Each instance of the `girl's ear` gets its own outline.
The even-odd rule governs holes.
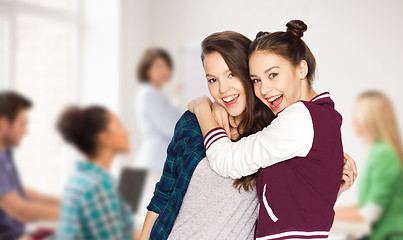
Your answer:
[[[7,123],[6,125],[6,121],[7,121],[5,117],[0,117],[0,133],[4,131],[6,127]]]
[[[305,60],[301,60],[301,61],[297,67],[297,71],[299,75],[299,78],[302,80],[306,78],[308,73],[308,65],[306,61]]]
[[[97,137],[97,140],[100,146],[105,146],[109,144],[109,140],[107,132],[103,131],[104,132],[99,133]]]
[[[5,132],[9,129],[10,125],[10,124],[7,118],[5,117],[0,117],[0,132]]]

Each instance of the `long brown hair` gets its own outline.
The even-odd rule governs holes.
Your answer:
[[[274,118],[274,114],[254,95],[253,84],[249,77],[248,58],[248,50],[251,40],[239,33],[231,31],[224,31],[211,34],[206,38],[203,41],[201,45],[202,49],[201,58],[204,61],[205,56],[212,53],[217,52],[221,55],[232,73],[240,79],[245,90],[247,104],[245,109],[241,116],[242,120],[237,129],[243,129],[237,141],[241,138],[257,132],[269,125]],[[246,192],[253,189],[256,184],[257,173],[234,181],[234,187],[240,190],[243,187]]]

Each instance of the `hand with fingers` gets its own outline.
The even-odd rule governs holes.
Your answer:
[[[354,183],[358,175],[358,173],[356,163],[347,153],[344,153],[344,166],[343,171],[342,180],[338,195],[339,197],[341,194],[341,193],[349,189]]]
[[[227,111],[223,106],[216,102],[215,101],[212,105],[212,111],[213,115],[219,126],[223,128],[228,136],[230,139],[231,137],[231,133],[230,118],[232,118]]]
[[[212,103],[209,97],[208,97],[204,95],[204,96],[199,97],[194,99],[188,103],[188,110],[193,113],[196,114],[197,109],[201,107],[202,106],[207,106],[211,107]]]

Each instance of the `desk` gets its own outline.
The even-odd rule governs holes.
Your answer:
[[[355,239],[362,236],[371,234],[370,233],[370,224],[366,223],[359,222],[343,221],[335,221],[331,230],[330,233],[329,239],[335,239],[333,240],[340,239],[345,239],[349,240],[351,239]]]
[[[26,224],[25,231],[29,233],[33,232],[37,229],[39,228],[43,228],[56,229],[57,227],[57,221],[36,221],[38,222],[34,222]]]

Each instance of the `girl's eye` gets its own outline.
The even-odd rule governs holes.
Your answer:
[[[230,73],[228,77],[230,77],[230,78],[235,76],[233,75],[235,74]]]
[[[260,79],[252,79],[253,84],[254,83],[256,83],[260,82]]]
[[[213,83],[217,81],[217,79],[216,78],[212,78],[208,80],[209,83]]]
[[[277,76],[279,74],[277,73],[271,73],[270,75],[269,73],[269,78],[273,78]]]

